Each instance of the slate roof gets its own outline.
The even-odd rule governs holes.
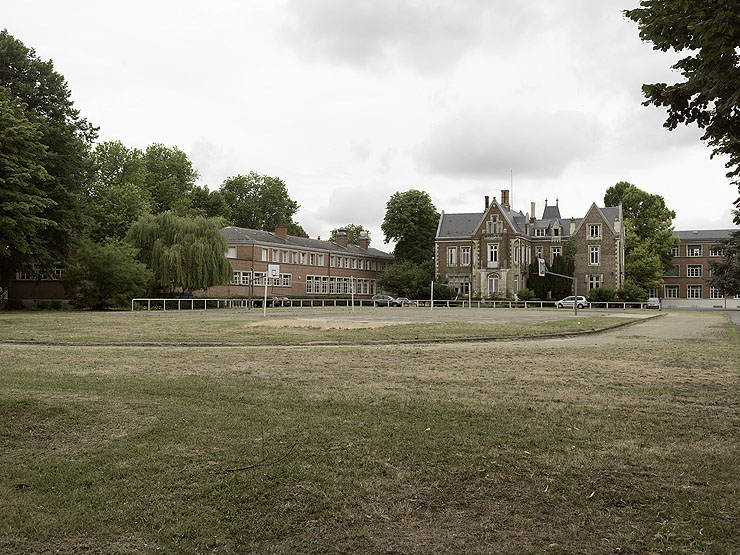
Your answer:
[[[738,231],[740,231],[740,227],[733,229],[707,230],[690,230],[674,231],[674,236],[678,237],[681,242],[700,241],[705,241],[729,238],[731,233]]]
[[[437,233],[437,238],[471,238],[486,212],[474,213],[447,214],[442,211]],[[570,230],[571,218],[564,218],[560,216],[559,206],[548,205],[543,212],[543,218],[535,220],[529,227],[529,237],[536,237],[535,229],[551,229],[556,221],[561,228],[561,237],[570,237]],[[514,211],[502,205],[498,205],[501,211],[517,233],[525,236],[525,225],[528,221],[528,215],[518,211]],[[619,207],[597,207],[602,213],[612,229],[613,229],[615,219],[619,217]],[[575,230],[579,227],[584,218],[574,218]],[[548,230],[547,236],[551,235]]]
[[[350,245],[343,247],[333,242],[289,235],[284,239],[273,232],[243,228],[231,226],[221,228],[221,233],[226,237],[228,245],[237,244],[253,243],[283,247],[289,247],[336,253],[344,255],[363,256],[369,256],[393,260],[393,255],[371,247],[366,250],[356,245]]]

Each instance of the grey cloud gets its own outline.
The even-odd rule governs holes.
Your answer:
[[[436,71],[452,66],[478,39],[482,29],[482,18],[490,8],[490,3],[482,0],[461,0],[454,2],[435,0],[420,1],[404,0],[317,0],[313,1],[293,0],[289,3],[294,19],[286,35],[293,46],[305,54],[327,57],[347,64],[368,67],[382,67],[394,62],[403,62],[422,71]]]
[[[575,112],[564,111],[555,113],[512,108],[506,110],[496,109],[467,110],[442,122],[416,151],[416,162],[423,170],[449,176],[486,177],[506,177],[512,169],[518,176],[539,177],[555,177],[561,174],[568,164],[578,158],[592,154],[599,149],[600,140],[603,135],[603,126],[595,117]]]

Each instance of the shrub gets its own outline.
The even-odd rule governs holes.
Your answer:
[[[616,296],[626,301],[643,301],[647,299],[647,292],[641,287],[628,280],[622,287],[616,291]]]
[[[613,289],[606,287],[599,287],[592,289],[589,293],[589,302],[610,302],[615,298],[615,293]]]
[[[519,300],[526,301],[536,300],[536,296],[534,292],[534,291],[525,287],[519,290],[518,296]]]

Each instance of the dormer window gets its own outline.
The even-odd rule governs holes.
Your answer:
[[[498,215],[493,215],[490,221],[487,222],[487,232],[490,234],[494,234],[501,233],[501,222],[498,221]]]
[[[537,237],[541,237],[545,236],[545,231],[547,231],[543,228],[536,228],[535,231],[535,236]]]
[[[553,236],[559,236],[560,234],[560,229],[556,227],[555,226],[552,230]]]

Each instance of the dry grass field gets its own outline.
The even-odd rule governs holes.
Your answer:
[[[420,337],[435,337],[446,327],[469,335],[474,328],[489,326],[502,334],[516,326],[553,330],[592,329],[600,318],[615,321],[640,315],[583,315],[580,320],[559,311],[492,311],[470,314],[467,321],[441,310],[437,316],[385,310],[372,314],[321,313],[291,314],[260,324],[231,315],[150,316],[38,313],[0,314],[0,339],[80,343],[66,346],[0,343],[0,552],[78,553],[82,552],[443,553],[546,552],[560,553],[739,552],[740,544],[740,331],[721,313],[672,313],[613,331],[579,337],[448,344],[304,346],[164,347],[81,345],[149,339],[161,341],[199,340],[198,325],[209,342],[226,327],[250,326],[283,338],[302,328],[301,341],[325,340],[328,329],[340,342],[360,330],[369,338],[398,335],[401,328],[413,326]],[[306,327],[293,320],[312,319]]]

